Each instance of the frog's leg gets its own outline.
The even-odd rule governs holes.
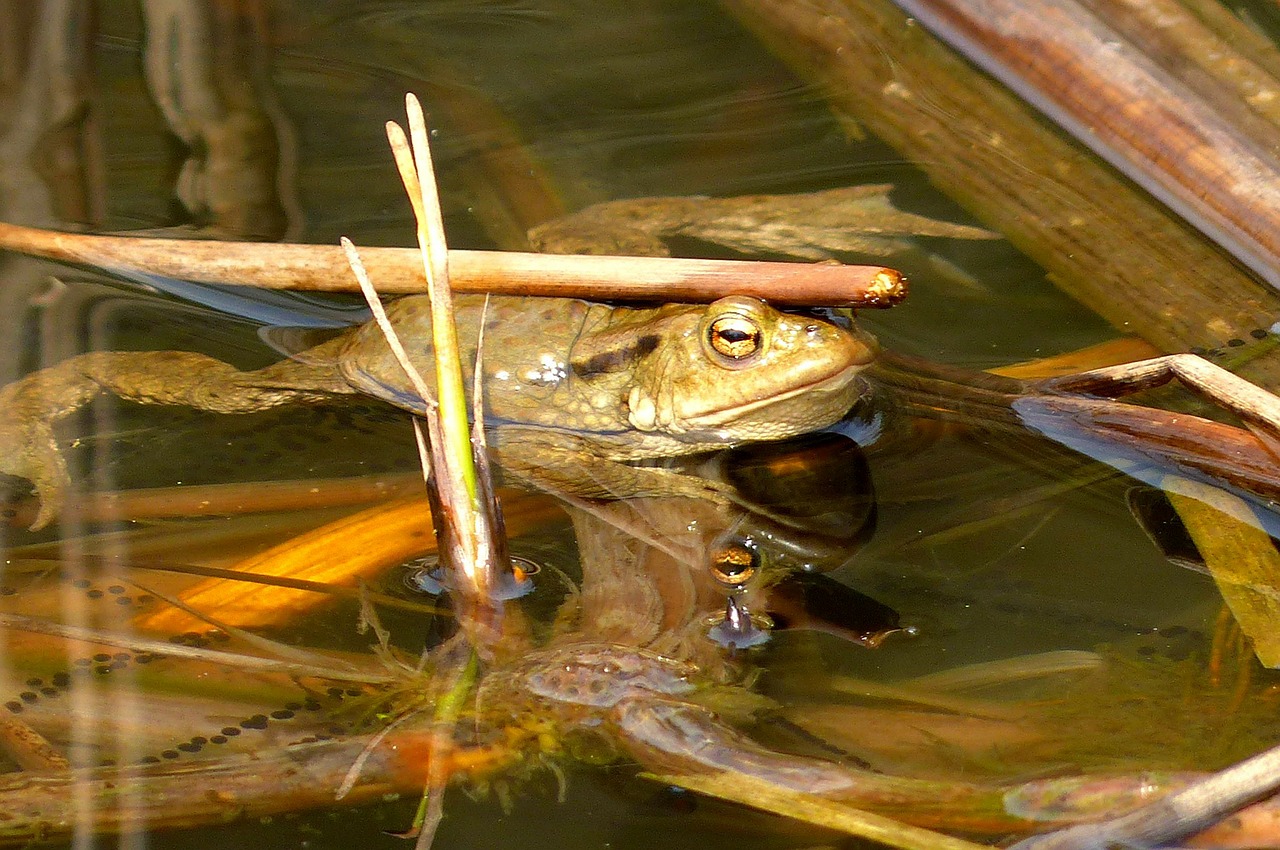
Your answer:
[[[1178,354],[1102,368],[1078,374],[1038,382],[1035,388],[1054,393],[1078,393],[1114,397],[1160,386],[1175,379],[1241,417],[1273,448],[1280,448],[1280,397],[1196,355],[1190,354]]]
[[[660,467],[632,465],[603,457],[593,444],[575,435],[529,428],[506,426],[497,429],[491,442],[497,453],[500,465],[506,473],[543,491],[588,499],[609,499],[659,497],[684,497],[729,504],[728,488],[718,482]]]
[[[97,352],[80,355],[0,388],[0,473],[26,478],[33,483],[41,505],[32,529],[46,526],[57,514],[69,484],[68,469],[59,449],[53,425],[92,400],[98,393],[109,392],[127,400],[145,404],[182,405],[219,413],[254,412],[289,403],[318,402],[335,394],[353,392],[332,368],[285,361],[255,372],[244,372],[211,357],[187,352],[161,351],[157,352]]]

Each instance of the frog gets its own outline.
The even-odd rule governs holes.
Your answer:
[[[779,440],[826,427],[839,420],[867,390],[861,373],[878,354],[874,339],[859,329],[808,315],[784,313],[756,298],[732,295],[705,305],[620,306],[569,299],[463,295],[454,299],[463,364],[480,363],[482,403],[490,445],[503,472],[520,483],[585,499],[676,495],[717,498],[717,484],[648,463],[654,459],[687,456],[743,443]],[[426,410],[376,324],[370,321],[262,369],[247,372],[207,355],[185,351],[86,352],[0,388],[0,473],[30,480],[40,504],[32,529],[45,527],[58,515],[72,484],[54,426],[103,391],[142,404],[182,405],[216,413],[252,413],[283,405],[325,403],[344,396],[367,395],[419,415]],[[430,297],[411,294],[389,304],[386,315],[419,372],[433,383]]]

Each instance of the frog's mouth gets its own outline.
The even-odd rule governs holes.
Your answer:
[[[797,386],[790,390],[746,403],[717,409],[688,416],[685,423],[692,428],[714,428],[734,423],[748,417],[754,412],[774,407],[802,395],[817,393],[835,393],[849,390],[855,382],[857,374],[865,368],[866,364],[854,363],[824,378]]]

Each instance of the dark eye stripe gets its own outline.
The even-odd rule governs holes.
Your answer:
[[[586,359],[571,362],[571,370],[576,377],[585,378],[600,374],[620,371],[630,366],[633,362],[650,354],[658,347],[660,340],[659,336],[649,334],[637,338],[631,346],[606,351],[592,356]]]

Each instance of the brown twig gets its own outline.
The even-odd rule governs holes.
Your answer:
[[[546,255],[530,253],[451,250],[447,253],[450,283],[455,292],[569,297],[604,300],[708,302],[731,294],[752,295],[783,305],[890,307],[906,298],[906,280],[899,272],[880,266],[637,257]],[[315,291],[356,291],[342,249],[336,246],[180,240],[72,234],[0,223],[0,248],[109,271],[146,273],[200,282]],[[369,274],[383,294],[426,292],[421,256],[415,248],[361,248],[361,255]]]

